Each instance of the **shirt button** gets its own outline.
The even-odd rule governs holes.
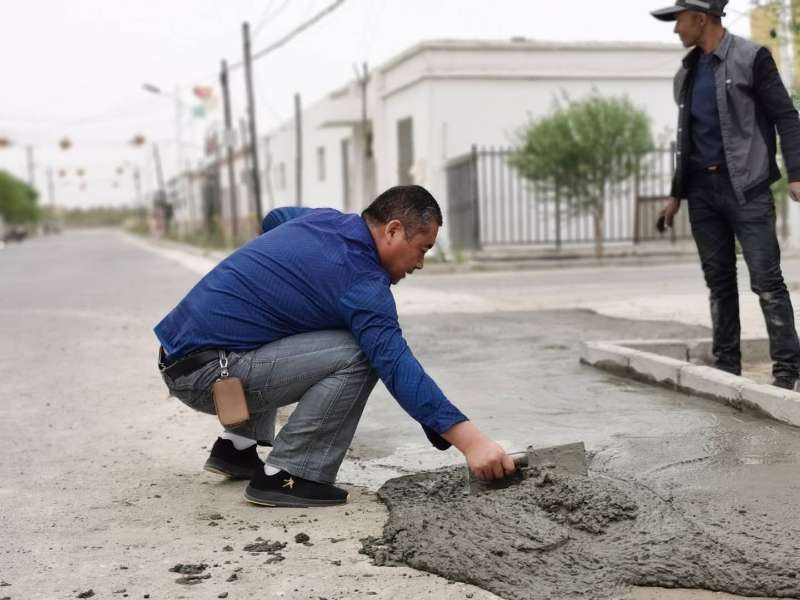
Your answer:
[[[679,108],[683,109],[684,108],[684,104],[680,104]]]

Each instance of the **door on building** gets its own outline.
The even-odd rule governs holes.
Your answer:
[[[414,162],[413,131],[413,119],[410,117],[397,121],[398,161],[398,185],[412,185],[414,182],[411,170],[413,166]]]
[[[352,203],[352,195],[350,171],[351,157],[350,158],[351,149],[350,138],[345,138],[341,140],[342,189],[342,200],[343,212],[350,212]]]

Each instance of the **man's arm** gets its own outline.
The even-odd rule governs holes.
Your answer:
[[[301,216],[313,210],[313,209],[305,207],[284,207],[271,210],[264,218],[262,222],[262,233],[265,233],[286,222]]]
[[[800,121],[798,117],[798,112],[780,77],[779,72],[770,51],[766,48],[761,48],[757,53],[753,69],[754,76],[753,81],[754,92],[759,106],[765,113],[770,122],[777,128],[788,176],[789,182],[800,182]]]
[[[468,465],[478,477],[492,479],[514,471],[513,462],[497,444],[484,435],[450,402],[413,355],[402,335],[397,316],[395,303],[386,281],[377,278],[359,281],[340,300],[340,307],[346,322],[373,367],[392,395],[406,412],[421,424],[427,433],[432,432],[454,445],[464,454]]]

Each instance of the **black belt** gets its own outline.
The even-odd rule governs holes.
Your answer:
[[[168,364],[164,364],[164,352],[162,347],[159,351],[159,365],[162,371],[172,379],[187,375],[197,370],[211,362],[219,359],[219,352],[216,350],[204,350],[195,352],[171,362]]]
[[[715,165],[701,166],[693,166],[691,170],[692,173],[705,174],[722,174],[727,173],[727,166],[724,164],[713,164]]]

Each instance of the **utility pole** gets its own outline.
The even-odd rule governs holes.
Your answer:
[[[250,129],[250,138],[251,168],[252,177],[251,181],[255,201],[256,215],[256,222],[259,224],[264,216],[262,209],[258,153],[258,140],[252,74],[252,57],[249,24],[247,21],[242,24],[243,34],[245,80],[246,84],[248,109],[248,114]]]
[[[362,206],[369,202],[374,193],[373,184],[374,177],[372,167],[373,150],[372,147],[372,132],[369,125],[367,110],[368,102],[367,95],[369,80],[368,64],[364,62],[359,70],[358,66],[354,66],[356,73],[356,80],[359,85],[361,94],[361,141],[363,148],[363,157],[360,170],[361,180],[361,197]]]
[[[35,168],[36,168],[34,156],[34,151],[33,146],[28,145],[26,148],[27,159],[28,173],[28,182],[31,188],[35,188]]]
[[[140,210],[144,210],[143,201],[141,191],[141,179],[140,172],[138,166],[134,166],[132,171],[132,175],[134,184],[135,194],[135,203],[136,207]]]
[[[235,239],[238,235],[238,204],[235,178],[233,140],[232,118],[231,111],[227,61],[223,60],[221,65],[220,82],[223,94],[224,112],[224,126],[225,128],[223,137],[226,150],[226,162],[229,184],[229,201],[230,207],[232,235]]]
[[[159,199],[165,200],[165,196],[166,194],[163,176],[163,172],[158,145],[154,142],[153,147],[154,163],[156,171],[156,177],[158,189],[158,195]]]
[[[302,123],[301,97],[299,93],[295,93],[294,98],[295,126],[295,145],[296,155],[295,159],[296,189],[296,206],[302,206],[303,192],[303,146]]]
[[[48,193],[48,197],[51,211],[55,208],[55,188],[54,184],[53,171],[51,167],[48,167],[47,172]]]
[[[184,154],[183,141],[183,134],[182,119],[183,105],[180,96],[180,88],[176,86],[174,95],[176,119],[176,142],[177,146],[176,151],[176,164],[177,168],[176,173],[176,177],[179,183],[182,175],[181,174],[185,167],[183,159]]]
[[[356,65],[354,68],[356,72],[356,80],[359,85],[361,94],[361,129],[364,145],[364,158],[369,159],[372,155],[372,150],[370,142],[371,135],[368,130],[367,109],[367,88],[369,80],[369,76],[367,62],[362,63],[361,71]]]

